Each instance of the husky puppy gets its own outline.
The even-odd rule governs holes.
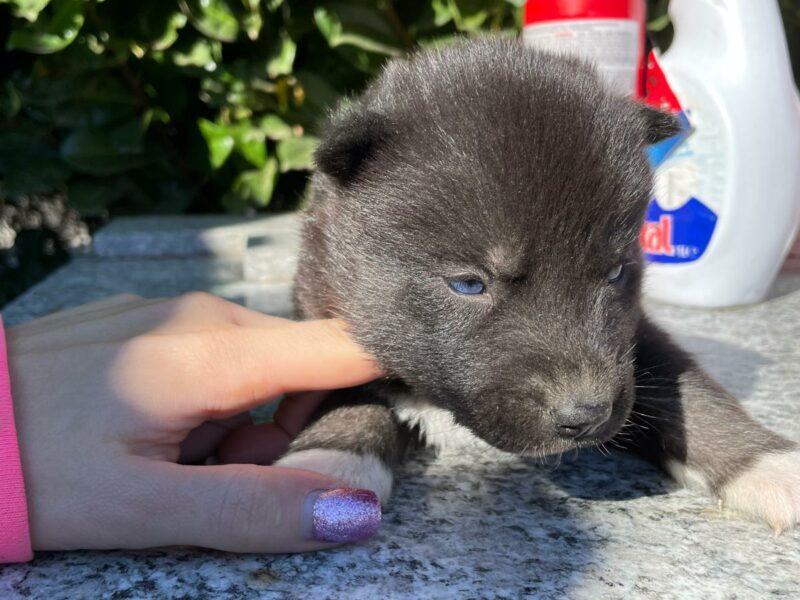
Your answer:
[[[701,485],[725,504],[780,530],[800,521],[800,453],[798,445],[764,428],[644,315],[639,301],[643,265],[638,236],[653,183],[645,147],[676,132],[676,120],[610,91],[584,61],[525,49],[517,40],[470,41],[390,62],[364,94],[332,115],[317,149],[312,202],[306,216],[296,290],[296,307],[303,318],[341,317],[347,321],[355,338],[381,361],[390,378],[335,393],[277,464],[325,473],[388,499],[404,428],[416,428],[426,442],[439,448],[488,447],[528,456],[548,455],[612,440],[657,462],[678,480]]]

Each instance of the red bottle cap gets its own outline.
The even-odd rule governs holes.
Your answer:
[[[525,24],[546,21],[559,20],[573,18],[610,18],[638,20],[644,22],[646,9],[644,0],[528,0],[525,7]]]

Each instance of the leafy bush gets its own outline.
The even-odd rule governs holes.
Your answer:
[[[0,201],[54,193],[67,195],[68,203],[85,215],[214,211],[242,212],[251,208],[294,208],[303,194],[320,117],[341,95],[359,91],[385,60],[415,46],[434,44],[457,34],[519,29],[523,0],[337,0],[318,2],[301,0],[0,0]],[[649,0],[652,30],[661,44],[669,41],[668,0]],[[794,50],[800,50],[800,12],[796,0],[780,0]]]
[[[796,0],[780,0],[780,5],[787,36],[789,49],[792,60],[794,74],[796,82],[800,85],[800,3]]]
[[[230,210],[234,212],[270,205],[279,209],[296,206],[304,189],[320,117],[340,96],[360,89],[386,59],[419,44],[431,44],[458,33],[519,27],[521,0],[354,0],[317,3],[293,0],[0,0],[0,73],[4,82],[0,91],[0,199],[64,190],[71,205],[85,214]]]

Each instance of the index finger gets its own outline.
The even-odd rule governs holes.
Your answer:
[[[375,358],[366,353],[347,333],[347,327],[343,320],[331,319],[290,323],[270,329],[236,328],[209,333],[211,343],[205,346],[206,358],[202,362],[210,366],[210,372],[205,373],[206,393],[202,395],[206,400],[196,399],[207,404],[200,407],[207,418],[220,419],[253,408],[272,398],[291,392],[325,390],[350,387],[368,382],[384,374]]]

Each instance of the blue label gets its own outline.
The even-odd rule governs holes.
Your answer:
[[[710,241],[717,222],[717,215],[697,198],[693,197],[677,210],[664,210],[655,199],[651,200],[647,210],[645,221],[641,234],[641,244],[646,258],[651,262],[670,263],[683,263],[695,261],[703,255]]]

